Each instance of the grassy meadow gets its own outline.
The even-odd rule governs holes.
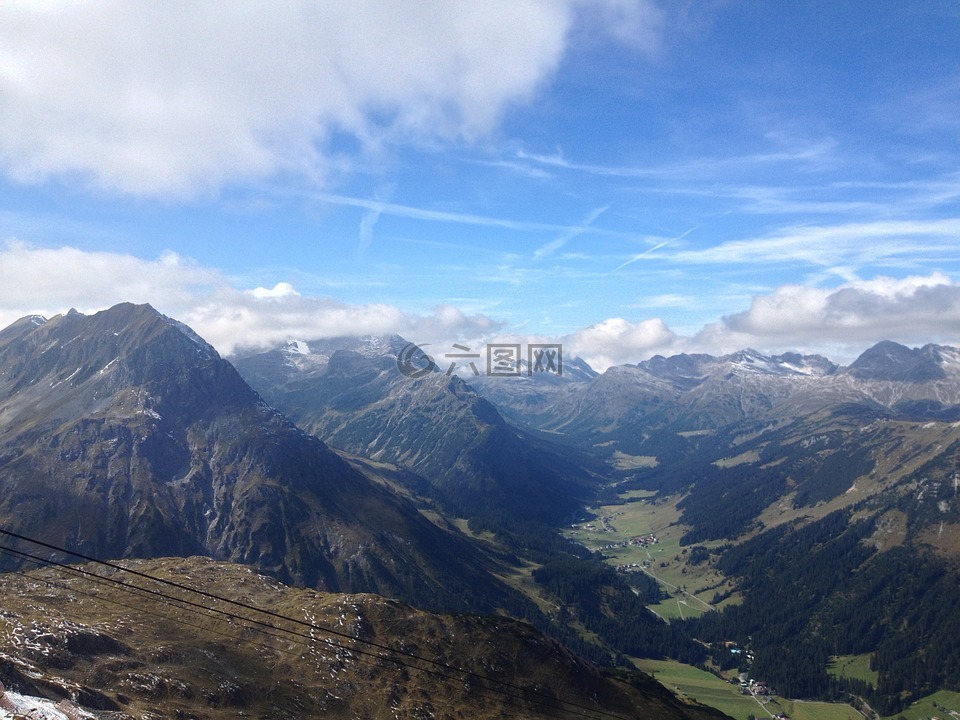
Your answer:
[[[600,550],[612,565],[637,565],[641,567],[631,571],[645,572],[656,579],[669,597],[650,609],[666,619],[696,616],[713,608],[711,602],[716,592],[723,593],[730,588],[725,578],[715,570],[711,561],[694,564],[689,561],[690,547],[680,547],[680,539],[687,528],[678,524],[680,513],[675,504],[682,498],[675,496],[660,500],[655,493],[640,490],[624,494],[622,504],[601,506],[589,509],[598,519],[568,529],[566,535],[592,550]],[[627,545],[623,547],[612,547],[632,537],[656,535],[657,542],[646,547]],[[703,543],[708,549],[718,543]],[[725,602],[737,602],[735,596]],[[608,517],[606,524],[600,520]]]

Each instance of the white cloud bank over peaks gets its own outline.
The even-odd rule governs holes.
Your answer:
[[[722,317],[689,336],[675,334],[659,317],[633,323],[621,318],[607,319],[563,338],[565,352],[582,358],[601,371],[613,365],[638,362],[657,354],[669,355],[684,352],[702,352],[719,355],[751,347],[764,352],[798,351],[820,353],[839,363],[848,363],[868,347],[882,340],[891,340],[910,345],[922,345],[931,341],[960,347],[960,285],[943,272],[922,276],[910,276],[899,279],[881,276],[847,283],[831,288],[786,284],[767,294],[754,296],[747,310]]]
[[[483,314],[469,314],[449,304],[416,313],[387,303],[348,304],[337,299],[301,294],[291,283],[281,281],[272,286],[238,290],[222,272],[170,252],[152,260],[121,253],[87,251],[71,247],[37,248],[11,241],[0,247],[0,329],[28,314],[55,315],[73,307],[88,314],[121,302],[149,303],[164,314],[183,321],[226,356],[241,348],[264,348],[293,340],[341,336],[399,334],[414,342],[448,347],[456,341],[478,344],[513,332],[505,323]],[[685,351],[721,354],[749,347],[768,352],[791,350],[822,353],[839,362],[847,362],[873,343],[887,339],[909,344],[936,342],[960,346],[960,283],[937,271],[929,275],[854,281],[830,289],[789,284],[753,298],[748,309],[719,318],[692,335],[678,335],[660,317],[633,321],[613,317],[559,338],[541,337],[538,341],[563,343],[565,355],[581,357],[601,372],[612,365],[638,362],[657,354],[669,355]]]
[[[926,276],[910,276],[900,279],[880,276],[870,280],[852,282],[828,289],[796,285],[782,286],[769,295],[755,296],[747,310],[722,318],[720,322],[708,326],[692,340],[694,345],[715,349],[730,350],[753,346],[775,349],[801,349],[848,348],[858,351],[878,341],[888,339],[908,344],[934,342],[960,345],[960,285],[943,273],[936,272]]]
[[[582,358],[596,370],[602,371],[613,365],[638,362],[660,352],[670,354],[670,349],[680,340],[666,325],[660,318],[654,318],[635,323],[630,322],[622,318],[610,318],[567,336],[563,339],[565,351]]]
[[[578,6],[608,8],[603,16],[624,26],[638,44],[652,45],[661,19],[649,0],[387,0],[171,3],[100,0],[96,2],[4,3],[0,8],[0,168],[23,183],[52,178],[78,179],[98,189],[144,196],[187,196],[214,191],[229,182],[286,173],[323,181],[342,152],[334,147],[336,134],[345,134],[370,152],[394,140],[475,140],[494,129],[508,104],[529,99],[559,65]]]
[[[420,341],[489,335],[501,326],[484,315],[468,315],[453,307],[441,306],[420,314],[407,312],[388,304],[350,305],[331,298],[301,296],[291,284],[282,281],[271,288],[260,287],[245,291],[234,288],[220,272],[169,252],[154,261],[119,253],[91,252],[69,247],[41,249],[14,242],[0,248],[0,330],[25,315],[38,314],[49,317],[72,308],[89,314],[121,302],[149,303],[166,315],[184,322],[226,356],[239,348],[271,347],[295,338],[306,339],[352,335],[397,333]]]

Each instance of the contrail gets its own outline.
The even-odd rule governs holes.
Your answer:
[[[616,272],[638,260],[650,253],[674,241],[681,239],[685,237],[699,227],[699,225],[690,228],[690,229],[680,235],[660,243],[636,255],[613,270],[612,272]]]
[[[612,206],[607,205],[594,210],[577,226],[572,227],[559,237],[537,249],[534,253],[534,258],[539,259],[551,254],[558,249],[574,238],[580,235],[588,230],[594,221]]]

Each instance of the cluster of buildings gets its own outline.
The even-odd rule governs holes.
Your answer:
[[[645,548],[656,544],[660,541],[655,534],[651,533],[652,534],[641,536],[637,536],[629,539],[628,541],[629,545]]]
[[[599,519],[600,527],[598,528],[595,523],[589,523],[579,526],[580,529],[591,532],[598,532],[615,533],[619,531],[612,525],[613,518],[610,516],[603,516]],[[577,530],[578,525],[574,524],[572,527]],[[622,515],[622,512],[618,512],[614,515]]]
[[[602,548],[607,550],[627,547],[629,546],[647,548],[659,542],[658,538],[653,534],[638,536],[622,541],[606,545]]]

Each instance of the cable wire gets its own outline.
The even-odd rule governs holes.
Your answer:
[[[2,546],[2,551],[11,552],[35,562],[40,562],[125,588],[129,592],[144,593],[161,602],[181,604],[182,609],[206,615],[213,613],[224,616],[228,619],[256,625],[253,629],[278,638],[273,630],[314,642],[323,642],[329,647],[388,662],[425,673],[445,681],[464,682],[464,678],[448,674],[453,672],[471,679],[522,693],[519,695],[493,687],[485,688],[481,685],[476,690],[488,691],[510,699],[529,703],[550,704],[571,711],[585,712],[614,720],[627,720],[624,716],[557,697],[535,690],[370,640],[353,636],[338,630],[295,618],[163,578],[158,577],[108,561],[64,548],[1,528],[0,534],[81,559],[86,562],[106,567],[202,597],[215,602],[220,602],[323,633],[364,645],[397,656],[429,665],[437,670],[407,663],[399,658],[353,647],[347,647],[327,638],[322,638],[275,625],[269,622],[202,604],[86,571],[71,565]],[[532,699],[530,695],[540,697],[540,701]]]
[[[349,648],[329,640],[258,622],[242,616],[233,615],[213,608],[205,608],[212,612],[227,615],[229,619],[239,619],[277,629],[303,639],[292,639],[269,632],[261,627],[237,626],[241,629],[250,630],[312,649],[312,645],[321,642],[333,648],[344,651],[354,659],[370,666],[377,666],[369,657],[385,661],[447,681],[463,683],[462,678],[402,662],[396,658],[374,654],[353,648]],[[104,585],[114,584],[122,586],[120,591],[132,593],[136,591],[154,593],[149,590],[48,559],[4,546],[0,546],[0,553],[25,559],[38,565],[49,566],[91,579],[94,583]],[[208,631],[238,641],[243,640],[236,635],[201,625],[197,625],[138,607],[131,606],[114,599],[86,593],[74,587],[59,586],[47,578],[36,578],[20,570],[14,572],[30,580],[39,580],[45,584],[95,599],[112,603],[124,608],[196,629]],[[477,686],[470,690],[488,697],[498,696],[535,706],[546,707],[547,703],[543,700],[526,698],[492,688]],[[160,602],[209,618],[213,617],[197,608],[206,606],[189,607],[173,606],[174,602],[192,604],[180,598],[162,594]],[[252,642],[259,647],[283,654],[285,650],[260,643]],[[561,699],[545,696],[555,705],[569,703]],[[331,664],[327,658],[323,658],[324,663]],[[594,709],[588,707],[589,712],[599,712]],[[361,656],[354,658],[353,653]]]

